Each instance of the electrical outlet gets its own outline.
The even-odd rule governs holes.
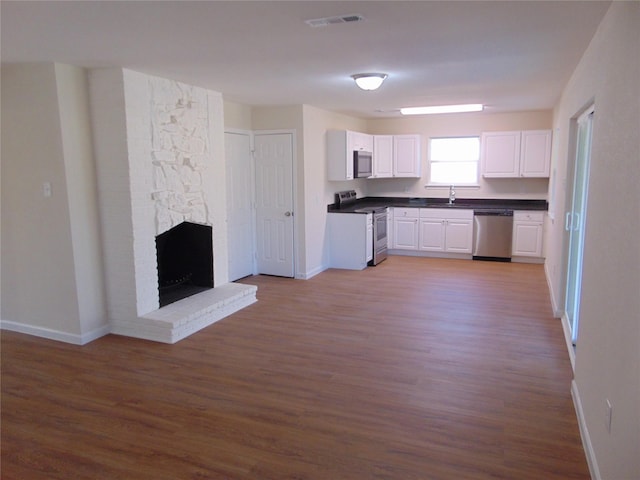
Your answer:
[[[607,431],[610,435],[611,432],[612,420],[612,407],[611,403],[608,398],[607,400],[606,398],[606,409],[605,420],[605,424]]]

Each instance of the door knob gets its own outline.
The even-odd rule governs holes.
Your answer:
[[[289,211],[286,211],[284,215],[288,217],[293,215],[293,213]]]

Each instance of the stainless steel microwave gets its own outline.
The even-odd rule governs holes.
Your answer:
[[[372,176],[372,152],[361,151],[357,150],[359,151],[354,151],[354,178],[364,178]]]

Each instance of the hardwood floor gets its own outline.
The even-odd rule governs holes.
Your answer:
[[[361,271],[329,270],[307,281],[260,276],[242,280],[257,285],[259,302],[172,346],[111,335],[80,347],[2,331],[2,479],[277,479],[510,480],[589,479],[570,392],[571,370],[559,320],[553,319],[542,266],[393,256],[376,267]]]

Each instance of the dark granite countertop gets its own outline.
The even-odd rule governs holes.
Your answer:
[[[546,200],[499,199],[471,199],[459,198],[450,206],[447,198],[405,197],[365,197],[358,200],[354,203],[345,207],[338,208],[336,204],[332,204],[328,205],[327,211],[334,213],[365,213],[361,209],[381,207],[438,208],[475,209],[516,210],[531,210],[544,211],[548,210],[548,204]]]

